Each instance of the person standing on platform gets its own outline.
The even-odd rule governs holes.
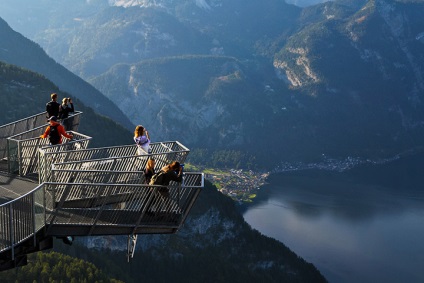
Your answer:
[[[134,140],[137,146],[137,154],[140,155],[144,155],[149,154],[151,153],[150,144],[150,139],[148,131],[143,127],[143,126],[139,125],[135,127],[134,136]]]
[[[51,96],[51,101],[50,101],[46,104],[46,108],[47,116],[48,119],[53,116],[58,117],[59,113],[59,108],[60,104],[56,101],[58,97],[56,93],[52,93]]]
[[[67,134],[63,126],[59,123],[58,124],[58,120],[56,116],[53,116],[49,118],[49,122],[50,124],[46,129],[43,135],[40,135],[40,138],[45,139],[43,138],[49,137],[50,143],[52,145],[62,144],[62,136],[66,137],[66,138],[70,139],[74,138],[72,134]]]
[[[71,98],[64,98],[62,99],[62,103],[59,107],[59,118],[62,122],[63,126],[64,126],[66,131],[68,131],[72,130],[72,118],[69,118],[69,113],[74,112],[74,107]]]

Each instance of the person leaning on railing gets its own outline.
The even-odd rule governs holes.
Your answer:
[[[175,181],[176,182],[181,183],[183,178],[183,165],[182,165],[177,161],[175,161],[163,167],[160,172],[156,173],[152,178],[150,182],[150,185],[160,185],[159,192],[164,196],[168,197],[169,195],[169,190],[167,187],[171,181]]]
[[[63,126],[59,123],[58,124],[58,120],[56,116],[53,116],[49,118],[49,122],[50,124],[46,129],[44,133],[45,134],[40,135],[40,138],[43,139],[47,137],[49,137],[50,143],[52,145],[61,144],[62,142],[62,136],[63,136],[69,139],[73,139],[73,135],[71,134],[67,134]]]

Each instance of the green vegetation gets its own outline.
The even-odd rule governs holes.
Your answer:
[[[50,99],[50,94],[54,92],[58,93],[59,99],[66,97],[72,97],[70,94],[60,91],[53,83],[42,76],[33,72],[0,61],[0,110],[4,115],[0,115],[0,125],[1,125],[40,113],[45,111],[45,105]],[[84,105],[80,100],[73,98],[76,110],[83,112],[79,129],[78,131],[89,136],[94,137],[90,143],[90,147],[108,146],[132,143],[132,133],[107,117],[97,114],[90,108]]]
[[[89,262],[56,252],[50,252],[46,253],[42,252],[37,252],[39,253],[29,255],[28,261],[30,262],[28,265],[11,270],[5,271],[1,273],[1,282],[7,283],[26,282],[40,283],[49,282],[91,283],[121,283],[122,281],[111,278],[108,277],[105,273]]]
[[[206,169],[207,168],[224,168],[247,169],[252,169],[257,168],[256,157],[250,153],[237,150],[218,150],[202,149],[199,148],[191,150],[189,157],[189,162],[195,164],[202,164],[203,168],[206,168],[202,170],[217,170],[215,169]]]

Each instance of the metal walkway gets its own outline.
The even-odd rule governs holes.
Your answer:
[[[156,170],[173,161],[185,162],[189,150],[178,141],[151,143],[152,153],[148,155],[137,155],[136,145],[129,145],[100,148],[87,148],[91,137],[78,133],[78,129],[81,112],[77,112],[72,118],[74,139],[55,146],[48,145],[48,141],[37,138],[47,125],[44,112],[0,127],[0,271],[26,264],[28,253],[53,248],[53,237],[108,235],[128,235],[128,257],[132,258],[138,234],[176,233],[183,224],[204,185],[204,177],[202,173],[184,173],[182,184],[173,182],[167,187],[144,185],[144,169],[148,158],[154,158],[156,162]]]

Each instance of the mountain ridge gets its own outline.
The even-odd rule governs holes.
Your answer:
[[[227,1],[214,0],[202,2],[184,2],[156,1],[161,7],[109,7],[105,2],[97,1],[103,12],[90,16],[88,12],[93,6],[79,2],[77,8],[83,16],[76,24],[63,24],[68,28],[65,36],[58,31],[65,27],[55,25],[62,12],[58,6],[49,30],[42,27],[33,36],[47,50],[55,50],[55,60],[79,65],[75,68],[123,110],[137,107],[130,103],[139,101],[141,115],[136,115],[134,110],[128,112],[134,122],[158,131],[155,136],[167,139],[183,134],[190,148],[207,148],[217,150],[238,150],[255,154],[258,167],[272,168],[281,161],[318,160],[324,155],[342,159],[352,156],[362,158],[385,158],[416,147],[424,140],[424,118],[421,110],[424,92],[422,77],[424,38],[419,36],[424,30],[420,15],[424,13],[423,3],[414,1],[348,0],[331,1],[302,8],[276,1],[259,2]],[[185,58],[168,62],[168,69],[158,73],[160,84],[156,88],[146,87],[153,84],[145,79],[158,70],[158,58]],[[221,71],[210,72],[211,68],[189,56],[208,56]],[[203,112],[210,116],[207,124],[200,115],[199,122],[195,121],[199,108],[195,101],[202,101]],[[223,64],[219,56],[236,59],[233,63]],[[73,53],[74,48],[82,51],[88,48],[91,54],[81,52]],[[193,113],[190,120],[186,113]],[[99,60],[104,64],[99,69]]]
[[[95,111],[111,118],[129,129],[133,129],[133,125],[127,117],[109,100],[103,96],[100,92],[83,80],[72,73],[56,62],[43,51],[39,45],[27,39],[20,34],[12,30],[8,24],[4,20],[0,18],[0,34],[3,39],[0,45],[0,60],[8,63],[26,68],[42,74],[47,77],[57,85],[64,91],[68,92],[73,96],[81,100],[86,104],[91,106]],[[50,91],[46,93],[46,100],[49,100]]]

